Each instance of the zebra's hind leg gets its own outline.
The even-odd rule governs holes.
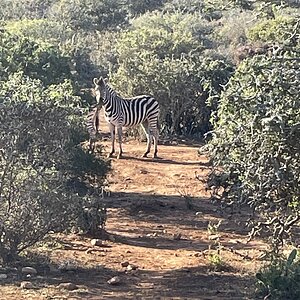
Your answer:
[[[154,152],[153,156],[154,158],[158,158],[157,154],[158,150],[158,134],[159,136],[158,131],[158,129],[156,129],[154,135],[153,133],[154,145]]]
[[[122,158],[123,153],[122,146],[122,127],[118,127],[117,130],[118,137],[119,147],[119,153],[117,157],[118,159]]]
[[[152,140],[152,137],[149,132],[148,124],[147,122],[143,122],[141,125],[145,133],[147,140],[147,145],[146,150],[142,156],[143,157],[147,157],[147,156],[150,152]]]

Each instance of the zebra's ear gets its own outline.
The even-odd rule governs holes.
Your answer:
[[[100,82],[100,79],[96,78],[95,79],[94,77],[93,82],[95,85],[96,86],[98,86]]]

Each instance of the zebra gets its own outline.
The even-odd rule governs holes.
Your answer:
[[[123,153],[122,146],[122,127],[124,126],[129,127],[137,125],[141,125],[147,137],[147,145],[146,150],[142,156],[145,157],[150,153],[152,141],[154,141],[154,152],[153,157],[158,158],[157,154],[158,150],[158,127],[159,105],[156,99],[148,95],[142,95],[130,98],[122,98],[108,85],[102,77],[98,78],[94,78],[93,82],[95,86],[95,93],[98,106],[90,113],[88,120],[88,128],[90,128],[90,132],[97,132],[99,121],[99,113],[102,107],[104,108],[104,113],[105,119],[109,126],[111,137],[111,150],[107,157],[111,157],[115,152],[115,131],[117,131],[119,146],[119,153],[117,158],[122,158]]]
[[[89,141],[89,151],[93,153],[95,149],[95,143],[98,137],[99,137],[100,129],[100,113],[101,109],[97,104],[89,113],[87,117],[87,128],[90,136]]]

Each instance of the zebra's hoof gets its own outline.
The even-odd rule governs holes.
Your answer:
[[[122,154],[118,154],[117,159],[122,159],[123,157],[123,155]]]
[[[142,156],[142,158],[147,158],[148,153],[144,153]]]

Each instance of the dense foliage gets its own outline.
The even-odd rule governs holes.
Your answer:
[[[66,82],[54,87],[44,88],[41,80],[34,80],[19,73],[4,82],[0,82],[0,99],[1,103],[0,124],[0,174],[1,178],[0,191],[0,218],[1,222],[0,231],[0,259],[6,262],[14,259],[19,252],[43,238],[50,230],[64,230],[73,226],[77,226],[85,231],[91,230],[88,211],[97,205],[99,209],[97,226],[104,225],[105,218],[100,199],[96,197],[96,191],[86,179],[91,176],[97,178],[100,187],[107,171],[106,164],[90,155],[85,154],[79,142],[86,138],[78,110],[80,103],[80,99],[74,95],[70,84]]]
[[[205,105],[208,99],[219,94],[221,89],[219,85],[227,82],[232,70],[232,66],[222,56],[211,53],[205,53],[205,50],[213,47],[214,43],[211,36],[212,30],[210,24],[197,13],[154,13],[138,18],[133,22],[131,30],[121,34],[116,45],[116,49],[118,60],[118,68],[112,75],[112,80],[116,87],[126,95],[142,94],[146,92],[156,96],[161,106],[161,114],[162,132],[169,134],[204,134],[209,128],[210,105]]]
[[[256,275],[257,281],[257,293],[259,297],[267,297],[273,299],[284,300],[288,300],[299,299],[300,295],[300,267],[299,252],[294,248],[289,254],[287,258],[284,256],[279,258],[275,256],[268,265],[262,267]]]
[[[38,43],[31,39],[23,36],[9,34],[6,32],[0,32],[0,46],[1,50],[0,71],[0,76],[2,80],[10,74],[18,72],[22,72],[32,78],[39,79],[43,82],[44,85],[56,84],[61,82],[65,79],[71,79],[71,74],[69,66],[68,58],[61,54],[58,48],[46,43]]]
[[[212,140],[209,145],[212,158],[216,169],[213,174],[221,177],[215,191],[222,191],[222,197],[230,204],[246,204],[251,206],[255,212],[253,220],[254,224],[253,232],[270,230],[270,235],[277,246],[287,238],[293,225],[297,223],[300,218],[299,211],[299,180],[300,176],[299,153],[300,130],[299,125],[300,106],[299,97],[300,71],[299,50],[299,35],[294,39],[295,32],[290,32],[291,38],[283,45],[270,50],[268,55],[256,56],[241,63],[227,86],[221,98]],[[217,168],[222,167],[222,172]]]

